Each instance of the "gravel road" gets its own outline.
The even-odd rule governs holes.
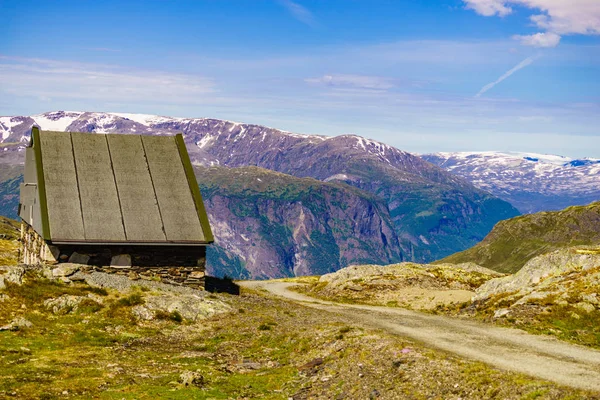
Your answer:
[[[315,308],[344,315],[359,324],[380,329],[419,341],[428,346],[437,348],[469,359],[481,361],[500,369],[522,373],[570,387],[588,390],[600,391],[600,351],[559,341],[551,337],[532,335],[520,330],[492,326],[474,321],[426,314],[405,309],[373,306],[344,304],[318,300],[290,290],[294,283],[263,281],[239,281],[240,286],[252,289],[265,290],[275,295]]]

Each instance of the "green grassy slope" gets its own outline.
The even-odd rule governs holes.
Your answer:
[[[10,265],[17,264],[19,244],[18,240],[20,235],[19,228],[20,230],[20,225],[17,221],[1,216],[0,217],[0,265]]]
[[[469,249],[449,256],[436,262],[458,263],[473,262],[496,271],[511,273],[518,271],[528,260],[538,255],[564,247],[583,245],[592,245],[600,243],[600,201],[584,206],[573,206],[560,211],[552,212],[544,212],[520,216],[499,222],[483,241]]]
[[[274,400],[326,398],[353,399],[423,399],[427,398],[500,399],[592,399],[594,394],[495,369],[482,363],[461,359],[400,337],[360,326],[341,316],[243,290],[241,297],[212,293],[207,301],[227,302],[232,311],[194,322],[163,317],[148,321],[135,318],[134,308],[153,294],[138,288],[125,292],[87,286],[83,283],[64,284],[28,274],[22,287],[10,283],[1,293],[8,297],[0,303],[0,326],[17,317],[26,319],[33,325],[13,331],[0,331],[0,399],[33,399],[270,399]],[[75,309],[69,307],[54,314],[43,302],[66,295],[89,297]],[[183,374],[197,377],[187,385],[183,383]]]

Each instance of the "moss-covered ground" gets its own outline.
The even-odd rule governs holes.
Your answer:
[[[499,371],[480,363],[468,361],[425,348],[411,341],[354,325],[342,317],[246,291],[241,296],[215,295],[233,306],[235,311],[194,323],[175,318],[138,322],[130,310],[144,301],[145,292],[141,290],[125,293],[92,288],[82,283],[63,284],[28,275],[23,286],[9,284],[0,303],[0,326],[17,317],[24,317],[34,325],[14,331],[0,331],[0,398],[37,399],[77,398],[82,399],[350,399],[376,398],[389,399],[492,399],[567,399],[600,398],[594,394],[565,388],[516,374]],[[43,306],[44,300],[66,294],[84,296],[91,294],[98,300],[88,302],[75,309],[53,314]],[[184,386],[179,377],[187,371],[194,372],[197,377],[192,385]]]
[[[19,223],[11,219],[0,216],[0,265],[12,265],[16,264],[18,256],[19,244],[18,240],[19,236]]]

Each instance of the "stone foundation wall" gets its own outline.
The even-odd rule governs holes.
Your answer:
[[[205,289],[205,275],[204,268],[200,271],[198,267],[171,267],[167,268],[153,267],[143,267],[135,266],[127,267],[91,266],[82,270],[88,269],[121,275],[125,275],[134,280],[140,279],[151,280],[155,280],[170,284],[181,285],[201,289]]]
[[[58,263],[59,249],[55,246],[48,245],[44,239],[28,224],[24,222],[21,222],[21,233],[20,240],[22,244],[20,255],[22,263],[28,265],[39,265],[43,264],[52,265]]]
[[[124,275],[132,279],[144,279],[161,281],[165,283],[201,288],[205,287],[206,246],[158,245],[154,246],[138,245],[50,245],[26,223],[22,222],[21,230],[22,252],[22,263],[28,265],[54,265],[64,263],[69,263],[81,265],[81,270],[93,270]]]

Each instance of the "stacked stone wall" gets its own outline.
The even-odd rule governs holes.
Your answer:
[[[131,279],[144,279],[161,281],[165,283],[201,288],[205,287],[206,246],[158,245],[50,245],[30,226],[22,221],[21,231],[22,251],[22,263],[28,265],[54,265],[64,263],[79,264],[82,270],[93,270],[128,276]]]
[[[21,232],[20,241],[22,242],[20,255],[22,263],[28,265],[40,265],[44,264],[49,265],[57,264],[58,262],[59,251],[57,247],[48,245],[45,240],[28,224],[22,221],[21,226]]]

